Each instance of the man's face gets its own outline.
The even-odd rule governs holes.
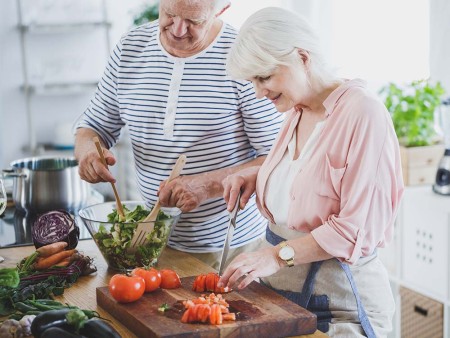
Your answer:
[[[160,4],[159,18],[159,22],[161,34],[161,42],[168,52],[176,56],[193,55],[205,49],[211,42],[210,36],[215,17],[211,0],[198,0],[194,1],[178,0],[162,0]]]

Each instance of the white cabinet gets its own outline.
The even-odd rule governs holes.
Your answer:
[[[419,328],[425,329],[425,325],[431,325],[436,330],[436,324],[443,326],[436,331],[425,330],[426,333],[417,333],[417,337],[425,338],[429,332],[429,337],[450,337],[449,324],[450,300],[450,196],[442,196],[433,192],[431,186],[420,186],[416,187],[406,187],[395,226],[395,234],[394,241],[385,249],[380,249],[380,256],[389,272],[397,304],[395,323],[395,331],[391,337],[404,337],[400,327],[421,321],[410,318],[418,318],[424,320]],[[411,298],[417,299],[417,304],[411,302]],[[432,309],[444,308],[440,312]],[[440,331],[442,335],[435,333]]]

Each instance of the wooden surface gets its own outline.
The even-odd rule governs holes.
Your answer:
[[[107,286],[109,280],[115,272],[107,269],[106,263],[95,244],[92,240],[81,240],[78,245],[77,249],[86,255],[93,258],[98,271],[94,275],[80,277],[78,281],[64,292],[64,294],[56,299],[62,302],[77,306],[84,309],[89,309],[98,311],[102,317],[111,320],[113,325],[123,338],[133,338],[138,337],[129,330],[111,315],[99,306],[96,301],[96,288]],[[212,268],[190,255],[182,252],[166,248],[160,258],[157,268],[170,268],[176,270],[180,277],[194,276],[202,273],[206,273],[211,271],[215,272]],[[0,268],[13,267],[24,257],[34,252],[34,246],[26,246],[24,247],[6,248],[0,249],[0,256],[4,257],[5,261],[0,264]],[[317,331],[313,334],[300,336],[303,338],[318,338],[327,336],[319,331]]]
[[[197,298],[200,294],[191,290],[195,277],[184,277],[182,281],[182,287],[170,290],[161,289],[147,294],[137,301],[129,304],[121,304],[116,302],[110,294],[107,287],[97,288],[97,303],[133,331],[139,337],[224,337],[242,337],[250,335],[254,337],[282,337],[314,333],[317,326],[316,316],[257,282],[253,282],[245,289],[224,294],[224,298],[230,305],[231,312],[239,313],[236,321],[225,322],[221,325],[195,324],[185,324],[180,321],[183,310],[175,305],[180,305],[180,301]],[[165,303],[180,311],[168,311],[166,315],[158,312],[158,307]]]

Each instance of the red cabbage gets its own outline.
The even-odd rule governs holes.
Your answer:
[[[67,249],[72,249],[77,246],[80,232],[79,227],[75,224],[74,217],[66,211],[62,210],[57,210],[55,211],[50,211],[40,215],[33,224],[32,233],[33,242],[36,248],[56,242],[63,241],[68,243]]]

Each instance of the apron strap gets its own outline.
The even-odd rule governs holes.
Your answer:
[[[357,305],[358,317],[362,327],[367,337],[368,338],[376,338],[373,328],[369,320],[362,303],[352,274],[348,264],[338,262],[346,275],[352,289]],[[316,274],[324,261],[312,262],[304,283],[301,294],[300,299],[298,304],[306,309],[311,297],[314,287]],[[271,231],[268,226],[266,229],[266,240],[274,246],[285,240],[285,239]]]
[[[373,328],[369,320],[362,303],[354,280],[349,265],[344,263],[340,262],[339,263],[345,273],[350,284],[354,295],[356,300],[357,306],[358,316],[362,327],[364,331],[368,338],[376,338]]]
[[[302,289],[301,294],[298,300],[298,304],[303,307],[306,308],[310,301],[313,292],[315,281],[316,276],[323,262],[324,261],[312,262],[309,270]],[[266,240],[271,244],[275,246],[282,242],[286,240],[282,237],[276,234],[267,227],[266,230]]]

